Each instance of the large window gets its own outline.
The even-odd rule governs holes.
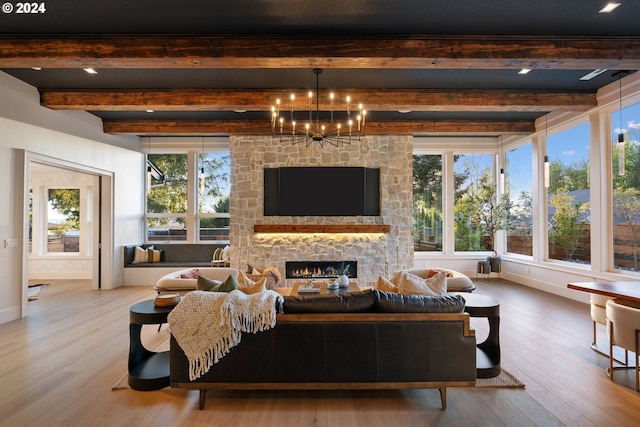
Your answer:
[[[457,155],[454,160],[454,207],[455,251],[490,251],[495,249],[496,213],[496,188],[493,176],[493,155],[474,154]]]
[[[230,156],[226,154],[209,154],[198,155],[199,166],[198,170],[199,176],[198,189],[199,198],[198,207],[199,240],[216,240],[229,241],[229,232],[230,218],[229,214],[230,200]]]
[[[160,241],[215,240],[225,242],[229,242],[229,154],[193,153],[186,154],[152,154],[148,155],[149,169],[147,199],[147,241]],[[189,179],[194,181],[189,186]]]
[[[511,223],[507,233],[507,252],[532,256],[532,226],[532,143],[506,152],[506,167],[505,192],[511,203],[509,211]]]
[[[413,155],[413,234],[415,251],[442,251],[442,155]]]
[[[79,253],[80,239],[80,189],[66,188],[52,188],[48,190],[47,234],[46,253]]]
[[[148,159],[150,163],[150,172],[147,195],[147,233],[149,241],[185,241],[187,237],[186,230],[188,195],[188,156],[184,154],[149,154]]]
[[[640,271],[639,253],[640,237],[640,104],[636,104],[613,113],[611,118],[614,125],[612,130],[613,188],[612,206],[613,216],[613,258],[614,268],[625,270]]]
[[[585,123],[548,137],[547,150],[550,163],[549,186],[547,193],[549,234],[548,246],[550,259],[561,260],[586,264],[590,263],[590,194],[589,171],[590,160],[589,151],[590,142],[589,123]]]

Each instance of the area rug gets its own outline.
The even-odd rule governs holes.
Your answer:
[[[526,386],[511,374],[503,369],[502,369],[501,373],[497,376],[493,378],[480,378],[476,380],[476,388],[523,388]],[[112,390],[126,389],[130,388],[128,384],[128,374],[126,373],[113,385]],[[169,339],[155,349],[154,351],[169,351]]]
[[[498,376],[491,378],[480,378],[476,380],[476,388],[523,388],[526,386],[510,373],[502,369],[500,374]]]
[[[130,388],[128,382],[128,373],[126,373],[112,386],[112,390],[126,389]],[[170,340],[167,340],[152,350],[158,352],[169,351]]]

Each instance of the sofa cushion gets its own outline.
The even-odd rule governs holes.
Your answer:
[[[375,298],[374,311],[388,313],[463,313],[466,302],[463,297],[459,295],[446,295],[440,296],[418,295],[407,295],[391,292],[387,292],[379,290],[374,290]]]
[[[447,290],[446,288],[445,273],[439,273],[432,277],[428,278],[423,278],[405,271],[402,275],[398,288],[398,292],[407,295],[444,295]]]
[[[376,298],[373,289],[368,289],[363,291],[334,294],[314,295],[284,296],[283,311],[285,313],[349,313],[368,312],[372,310]]]

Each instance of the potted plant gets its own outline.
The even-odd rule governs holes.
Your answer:
[[[471,224],[481,227],[484,238],[484,244],[485,248],[493,252],[492,256],[487,257],[491,268],[491,272],[501,272],[501,260],[495,248],[495,241],[497,230],[510,230],[512,227],[513,219],[510,213],[511,203],[507,193],[503,194],[499,200],[496,196],[496,186],[489,182],[481,182],[480,191],[473,196],[473,207],[471,217]]]

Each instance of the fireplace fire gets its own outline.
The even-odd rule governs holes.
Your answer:
[[[349,265],[348,277],[353,278],[357,278],[357,261],[287,261],[285,264],[286,279],[317,278],[334,278],[338,276],[336,270],[340,268],[342,264]]]

